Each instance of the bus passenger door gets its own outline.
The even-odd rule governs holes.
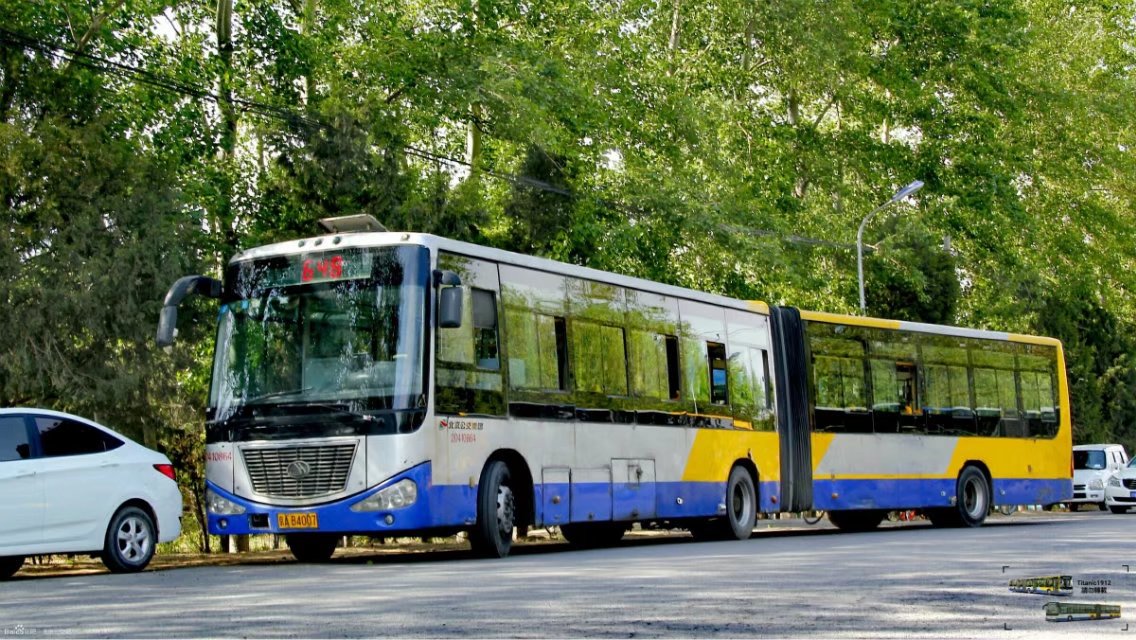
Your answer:
[[[564,524],[569,522],[570,508],[570,484],[571,472],[568,467],[547,467],[542,470],[542,512],[543,526],[550,526]]]
[[[654,459],[612,459],[613,519],[617,521],[626,520],[641,520],[654,518],[656,514],[656,492]]]

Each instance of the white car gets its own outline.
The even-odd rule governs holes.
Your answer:
[[[105,427],[74,415],[39,409],[0,409],[0,580],[13,576],[20,568],[26,556],[45,554],[97,554],[112,572],[131,572],[143,570],[152,559],[157,543],[175,539],[181,531],[182,500],[169,458],[146,448]]]
[[[1081,504],[1090,504],[1098,507],[1102,510],[1106,509],[1105,488],[1112,476],[1120,472],[1129,461],[1125,448],[1118,444],[1088,444],[1073,446],[1074,486],[1074,494],[1072,499],[1068,501],[1072,510]]]
[[[1110,478],[1107,484],[1106,493],[1106,503],[1111,512],[1117,514],[1126,512],[1132,508],[1136,508],[1136,459],[1133,459],[1128,465]]]

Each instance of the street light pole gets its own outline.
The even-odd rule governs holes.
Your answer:
[[[860,310],[862,316],[866,314],[866,303],[863,270],[863,246],[862,237],[866,225],[876,213],[916,192],[925,185],[922,181],[916,180],[901,189],[888,201],[876,207],[862,221],[857,232],[857,262]]]

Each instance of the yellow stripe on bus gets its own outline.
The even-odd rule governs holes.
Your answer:
[[[864,327],[894,330],[900,329],[900,321],[875,318],[869,317],[851,316],[821,312],[800,310],[800,315],[804,320]]]
[[[1060,346],[1060,341],[1054,338],[1010,333],[1007,338],[1012,342],[1049,346]]]
[[[765,432],[711,429],[694,429],[694,439],[681,480],[689,482],[725,482],[735,461],[750,458],[757,468],[760,482],[777,481],[780,477],[780,462],[778,438],[776,432]]]

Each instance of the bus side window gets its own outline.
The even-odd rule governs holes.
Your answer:
[[[725,345],[719,343],[707,342],[707,363],[709,367],[710,380],[711,402],[715,404],[728,404],[729,394]]]
[[[474,357],[478,368],[496,370],[500,369],[498,334],[498,326],[496,302],[494,292],[480,289],[472,289],[472,317],[474,348]]]

